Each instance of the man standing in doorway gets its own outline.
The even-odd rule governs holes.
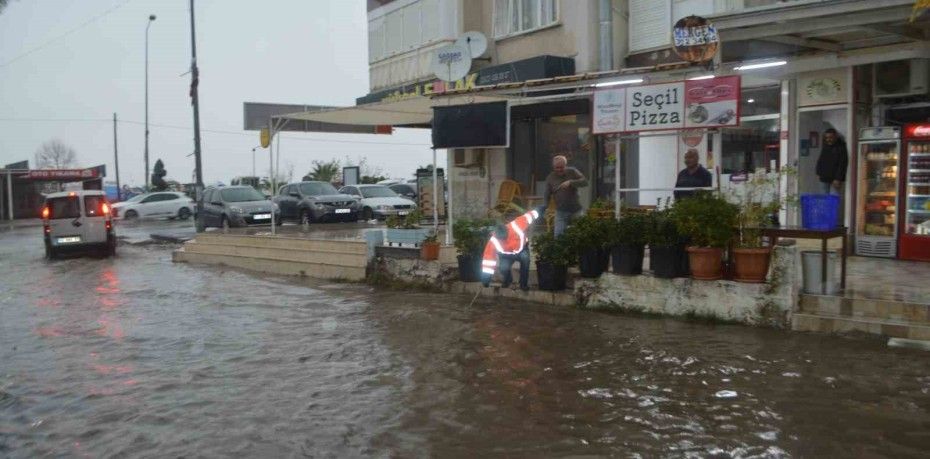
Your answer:
[[[578,188],[587,186],[588,182],[584,175],[575,168],[567,166],[567,158],[561,155],[553,157],[553,170],[546,179],[546,189],[544,195],[544,203],[547,207],[551,196],[554,197],[556,208],[554,227],[554,235],[557,237],[563,233],[572,220],[582,209],[579,199]]]
[[[680,171],[676,181],[675,188],[703,188],[712,186],[712,175],[708,170],[699,164],[699,154],[697,150],[692,148],[685,153],[684,160],[686,168]],[[674,194],[675,200],[694,195],[695,191],[683,191],[675,190]]]
[[[821,183],[821,190],[823,194],[840,195],[846,176],[848,161],[848,155],[846,145],[844,141],[840,139],[835,129],[829,128],[823,132],[823,146],[816,165],[816,173]]]

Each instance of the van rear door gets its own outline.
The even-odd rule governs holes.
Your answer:
[[[53,246],[81,244],[85,242],[83,235],[81,219],[81,203],[80,198],[76,195],[70,195],[53,198],[46,199],[46,205],[49,210],[49,222],[51,242]]]
[[[82,229],[85,242],[90,243],[102,243],[107,242],[107,232],[106,225],[109,215],[104,210],[108,205],[104,195],[86,195],[84,198],[84,216]]]

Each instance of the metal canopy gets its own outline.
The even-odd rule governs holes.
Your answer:
[[[499,97],[476,96],[444,98],[442,103],[420,95],[395,101],[366,104],[351,107],[333,108],[321,111],[307,111],[285,114],[275,117],[282,119],[317,122],[335,125],[347,125],[345,124],[372,126],[386,125],[395,126],[428,126],[432,119],[433,106],[476,103],[503,100]]]
[[[785,3],[711,17],[719,32],[726,53],[732,55],[746,55],[751,58],[753,49],[768,48],[769,54],[783,54],[815,52],[839,53],[875,47],[924,41],[928,36],[928,22],[909,23],[914,0],[845,0],[823,1],[816,0]]]

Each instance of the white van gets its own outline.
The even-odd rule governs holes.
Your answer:
[[[52,259],[63,253],[91,249],[109,257],[116,254],[116,240],[112,225],[110,206],[102,190],[80,190],[47,194],[42,211],[42,216],[46,257]]]

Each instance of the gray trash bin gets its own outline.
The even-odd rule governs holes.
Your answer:
[[[802,254],[803,276],[803,287],[804,293],[815,294],[819,295],[824,293],[822,286],[822,278],[821,274],[822,264],[822,251],[804,251]],[[839,259],[839,254],[833,250],[827,253],[827,266],[826,287],[825,294],[832,295],[839,293],[839,282],[837,278]]]

